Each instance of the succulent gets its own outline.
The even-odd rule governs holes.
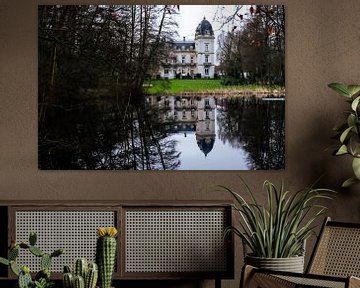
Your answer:
[[[74,264],[74,272],[72,273],[69,266],[64,266],[64,271],[62,279],[63,279],[63,288],[95,288],[97,283],[98,275],[98,269],[97,264],[92,262],[88,263],[87,259],[83,258],[78,258]]]
[[[18,284],[19,288],[27,288],[31,287],[40,288],[44,288],[51,287],[52,283],[50,280],[50,272],[49,270],[53,257],[57,257],[64,253],[63,249],[58,249],[50,254],[43,252],[39,247],[35,246],[37,241],[37,237],[35,233],[30,233],[29,239],[29,243],[22,242],[18,243],[12,241],[8,253],[8,259],[0,257],[0,263],[9,266],[12,271],[18,278]],[[20,249],[27,250],[34,255],[41,258],[40,267],[41,265],[41,270],[37,273],[35,277],[35,281],[32,280],[29,267],[27,266],[19,266],[16,262]]]
[[[115,227],[102,227],[97,229],[97,234],[99,237],[97,240],[96,255],[96,259],[99,270],[99,283],[101,288],[110,288],[112,279],[112,276],[114,269],[116,254],[116,248],[117,244],[116,239],[117,233],[118,233]]]

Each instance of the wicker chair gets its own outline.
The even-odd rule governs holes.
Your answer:
[[[360,287],[360,248],[360,224],[344,223],[331,221],[331,218],[326,218],[321,230],[321,232],[316,244],[305,274],[273,271],[255,268],[248,265],[244,266],[241,279],[240,287],[247,288],[259,287],[263,288],[286,287],[324,287],[339,288],[337,287],[351,288]]]

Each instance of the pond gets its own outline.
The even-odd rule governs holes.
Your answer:
[[[240,97],[232,98],[219,96],[195,95],[193,96],[147,96],[136,103],[119,103],[113,99],[84,101],[80,103],[73,103],[65,108],[58,105],[50,108],[43,123],[39,123],[39,169],[90,169],[123,170],[268,170],[285,168],[285,98],[253,98]]]

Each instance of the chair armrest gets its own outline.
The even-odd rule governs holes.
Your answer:
[[[286,288],[305,287],[340,288],[360,288],[360,279],[355,277],[339,277],[320,275],[276,271],[261,269],[247,265],[243,268],[240,288],[266,288],[281,287]]]
[[[360,278],[352,276],[350,276],[349,279],[349,286],[347,287],[352,288],[360,288]]]

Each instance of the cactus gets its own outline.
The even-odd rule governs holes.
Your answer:
[[[74,278],[73,274],[71,272],[67,272],[65,273],[64,273],[62,277],[63,285],[64,288],[73,288]]]
[[[49,268],[53,257],[59,256],[63,253],[63,249],[59,249],[50,254],[44,252],[36,246],[35,247],[37,237],[35,233],[30,233],[29,240],[29,244],[23,242],[17,243],[15,241],[11,241],[11,244],[8,253],[8,259],[0,257],[0,263],[10,266],[12,271],[18,278],[18,284],[19,288],[38,287],[50,287],[51,283],[50,278],[50,273]],[[35,277],[35,281],[32,280],[29,267],[25,266],[19,267],[16,262],[20,249],[28,250],[29,252],[38,257],[41,257],[41,271],[38,272]]]
[[[41,249],[35,246],[30,245],[28,249],[29,249],[30,252],[34,255],[38,257],[42,257],[44,253],[40,250]]]
[[[85,288],[85,285],[84,280],[82,276],[76,275],[74,278],[73,283],[73,287],[76,288]]]
[[[37,237],[36,233],[32,232],[31,232],[29,236],[29,243],[31,246],[35,246],[37,241]]]
[[[51,264],[52,258],[50,254],[46,253],[44,253],[41,258],[41,262],[40,263],[41,269],[47,268],[48,269],[49,269]]]
[[[18,280],[18,284],[19,288],[28,288],[32,282],[32,280],[31,276],[29,272],[29,268],[27,267],[22,267],[22,269],[19,275]],[[26,268],[28,269],[23,269]]]
[[[98,277],[98,267],[96,263],[89,263],[85,278],[85,288],[95,288],[96,286],[97,281]]]
[[[97,240],[96,253],[96,259],[99,271],[99,282],[101,288],[110,288],[112,279],[112,276],[114,269],[116,254],[116,238],[117,232],[116,228],[112,227],[108,227],[106,228],[98,228],[97,233],[99,237]]]
[[[15,261],[19,254],[19,247],[17,244],[16,246],[8,251],[8,256],[9,260],[13,260]]]
[[[85,278],[86,272],[88,267],[88,263],[86,258],[79,258],[75,261],[74,270],[74,274],[77,276],[82,276],[84,280]]]
[[[74,264],[74,271],[72,274],[69,266],[64,266],[63,280],[63,284],[64,288],[76,288],[80,287],[87,288],[95,288],[97,283],[98,273],[97,265],[94,263],[88,263],[87,259],[83,258],[77,258]]]

